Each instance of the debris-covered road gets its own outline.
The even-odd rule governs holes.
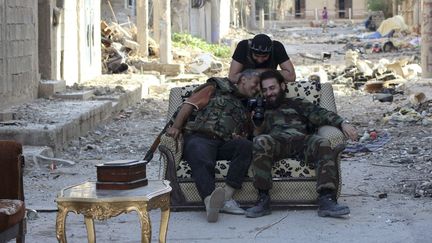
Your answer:
[[[338,112],[352,122],[358,129],[364,144],[373,144],[373,140],[385,139],[383,143],[373,147],[361,148],[351,143],[353,152],[343,154],[343,185],[341,201],[351,206],[351,217],[345,220],[323,219],[317,217],[314,210],[296,210],[276,211],[270,216],[254,220],[237,216],[223,215],[220,224],[207,224],[201,212],[174,212],[171,216],[167,242],[273,242],[309,240],[317,242],[412,242],[430,242],[429,230],[432,226],[430,205],[432,197],[432,82],[414,78],[403,82],[394,89],[391,102],[379,102],[375,94],[354,89],[351,83],[334,85]],[[144,99],[139,103],[121,112],[108,123],[71,142],[68,148],[57,157],[74,161],[76,165],[25,171],[26,204],[29,208],[40,209],[39,217],[28,221],[28,242],[55,242],[55,197],[60,188],[96,177],[94,165],[105,161],[121,159],[137,159],[143,156],[165,123],[168,102],[166,94],[154,99]],[[345,64],[344,47],[362,27],[339,26],[330,29],[330,33],[320,38],[314,38],[322,30],[315,28],[300,28],[275,32],[274,36],[284,42],[294,63],[299,70],[314,70],[315,66],[327,70],[339,70],[339,66]],[[136,215],[132,214],[96,224],[98,242],[139,242],[139,227]],[[70,242],[82,242],[86,240],[85,228],[81,216],[72,216],[67,225],[67,232]],[[359,59],[378,60],[382,57],[417,59],[413,56],[420,54],[411,49],[405,53],[402,49],[397,52],[387,53],[367,53]],[[332,55],[331,59],[327,62],[300,59],[296,54],[299,49],[316,56],[321,56],[323,41]],[[156,154],[148,169],[150,179],[159,178],[159,162]],[[158,214],[152,212],[151,217],[156,218],[153,224],[153,240],[157,240]],[[411,95],[422,91],[426,97],[420,102],[412,101]],[[348,40],[343,43],[327,42],[340,37]],[[312,230],[296,229],[300,223]],[[200,227],[199,233],[187,227]]]

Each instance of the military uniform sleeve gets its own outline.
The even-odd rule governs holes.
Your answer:
[[[344,119],[334,112],[328,110],[324,108],[318,106],[304,99],[294,99],[296,110],[305,117],[306,117],[311,124],[318,127],[320,126],[327,125],[338,127],[340,126]]]
[[[189,104],[195,107],[196,110],[200,110],[207,105],[210,99],[214,93],[215,91],[215,86],[213,85],[207,85],[191,95],[184,103]]]

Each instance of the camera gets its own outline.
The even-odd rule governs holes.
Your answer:
[[[265,101],[263,97],[260,96],[256,98],[249,99],[248,102],[247,107],[248,105],[249,110],[254,112],[252,119],[255,125],[260,127],[264,120],[265,105]]]

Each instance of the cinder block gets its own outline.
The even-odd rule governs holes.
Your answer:
[[[84,100],[88,100],[93,97],[93,90],[83,90],[85,91],[81,91],[62,93],[58,93],[54,94],[54,97],[58,98],[67,99],[73,99]]]
[[[59,92],[64,92],[66,89],[66,82],[63,80],[40,80],[39,84],[38,93],[38,97],[41,98],[47,98]]]
[[[0,111],[0,121],[9,121],[14,119],[15,115],[15,113],[8,111]]]

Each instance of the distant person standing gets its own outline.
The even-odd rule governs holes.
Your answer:
[[[324,7],[322,13],[322,25],[323,29],[322,32],[324,33],[328,32],[327,28],[328,20],[328,12],[326,7]]]

